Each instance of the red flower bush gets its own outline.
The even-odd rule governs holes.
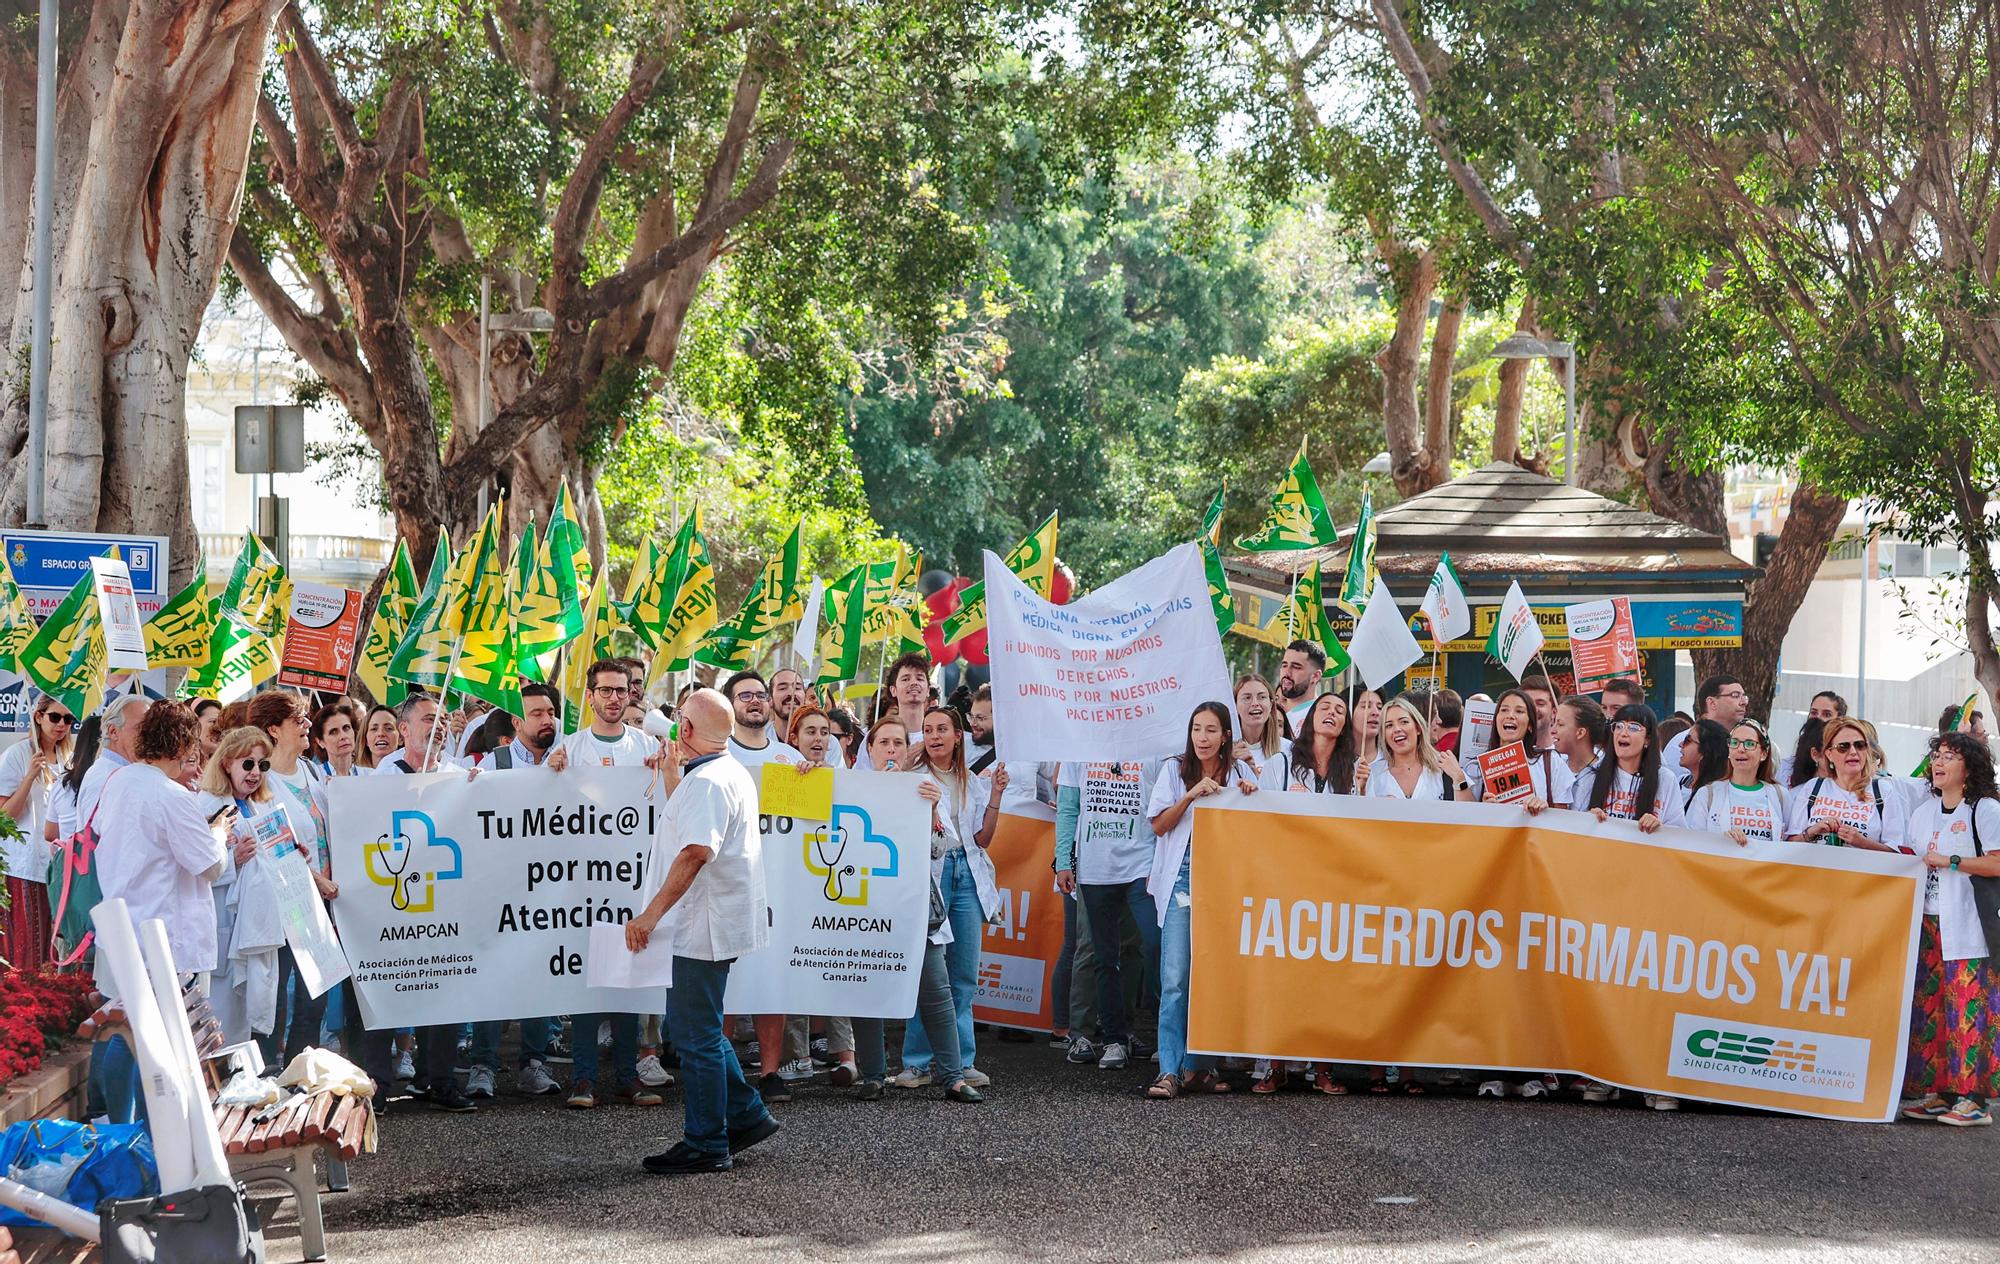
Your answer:
[[[78,972],[66,973],[13,971],[0,975],[0,1085],[39,1066],[43,1057],[93,1011],[99,1001],[89,974]]]

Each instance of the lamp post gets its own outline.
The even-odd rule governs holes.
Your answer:
[[[1577,477],[1575,390],[1575,374],[1576,354],[1573,344],[1560,341],[1539,339],[1527,334],[1517,332],[1496,345],[1488,356],[1493,359],[1538,359],[1553,358],[1562,360],[1565,413],[1565,483],[1571,486],[1576,485]]]
[[[58,24],[56,0],[40,0],[39,13],[33,208],[30,374],[25,513],[27,526],[45,526],[45,485],[53,287],[52,231],[56,122]]]
[[[516,332],[524,334],[551,333],[555,327],[555,317],[544,308],[532,307],[515,312],[495,315],[490,312],[490,278],[482,274],[479,321],[479,372],[477,390],[477,409],[479,426],[482,431],[491,420],[490,341],[494,333]],[[486,507],[486,491],[482,488],[479,507],[482,513]]]

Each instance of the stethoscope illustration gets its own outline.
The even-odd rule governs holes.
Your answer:
[[[401,846],[395,849],[403,856],[400,864],[390,865],[384,860],[388,876],[393,880],[390,885],[392,907],[400,912],[409,912],[411,907],[411,889],[422,874],[411,874],[406,882],[404,877],[415,851],[407,836],[399,834],[397,838]],[[387,833],[379,836],[377,856],[382,858],[389,850]]]
[[[856,865],[841,865],[848,842],[848,831],[844,828],[836,830],[828,826],[813,830],[810,841],[815,857],[827,873],[822,892],[830,902],[841,902],[846,894],[843,878],[854,876],[857,872]],[[831,858],[826,855],[826,846],[834,834],[838,836],[838,846]]]

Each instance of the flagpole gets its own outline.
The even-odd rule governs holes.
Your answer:
[[[455,640],[445,679],[440,691],[438,706],[434,716],[430,732],[427,736],[423,764],[428,765],[432,757],[432,748],[436,742],[439,725],[443,718],[451,689],[451,683],[462,648],[463,640],[462,636]]]

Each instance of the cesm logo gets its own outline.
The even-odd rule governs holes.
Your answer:
[[[806,870],[821,879],[821,893],[827,901],[842,905],[867,906],[869,876],[893,878],[899,874],[899,851],[889,836],[875,832],[868,812],[852,805],[834,804],[830,823],[809,828],[803,835],[802,851]]]
[[[1818,1098],[1854,1102],[1865,1099],[1870,1040],[1680,1013],[1675,1016],[1667,1069],[1669,1076]]]
[[[389,888],[390,905],[397,911],[411,914],[428,913],[434,909],[436,882],[463,878],[463,858],[459,843],[437,833],[433,820],[424,811],[400,810],[392,812],[389,830],[375,841],[364,846],[364,869],[372,884]],[[431,856],[433,849],[446,855],[442,857]]]

